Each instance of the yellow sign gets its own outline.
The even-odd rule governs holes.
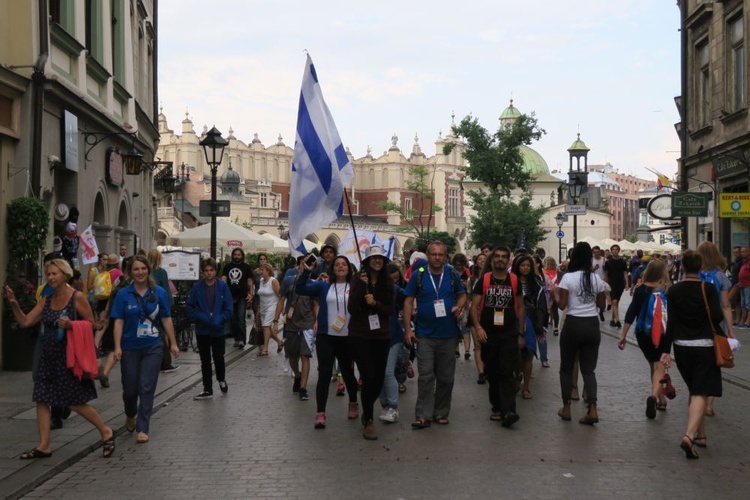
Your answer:
[[[719,216],[722,218],[750,218],[750,193],[725,193],[720,195],[720,211]]]

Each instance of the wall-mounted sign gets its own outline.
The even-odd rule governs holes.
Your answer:
[[[230,217],[230,209],[231,205],[229,200],[217,200],[215,203],[216,210],[215,215],[218,217]],[[209,200],[201,200],[199,203],[199,215],[203,217],[209,217],[212,215],[211,206],[212,202]]]
[[[587,209],[586,205],[565,205],[565,215],[586,215]]]
[[[663,194],[652,198],[648,205],[647,210],[648,212],[653,218],[661,220],[670,220],[673,218],[672,211],[672,198],[670,194]]]
[[[114,149],[107,150],[105,171],[107,182],[117,187],[122,187],[124,184],[124,177],[122,156]]]
[[[720,179],[730,177],[748,172],[748,168],[750,165],[745,157],[744,151],[738,150],[724,155],[712,161],[715,170],[717,179]]]
[[[673,217],[706,217],[708,214],[708,209],[711,198],[711,193],[676,192],[676,191],[671,194],[672,204],[671,212]]]
[[[63,112],[62,141],[63,166],[68,170],[78,172],[79,168],[79,147],[78,124],[77,116],[66,110]]]
[[[719,217],[724,218],[750,218],[750,193],[724,193],[720,195],[720,208]]]

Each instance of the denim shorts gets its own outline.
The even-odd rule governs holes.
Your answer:
[[[744,310],[750,310],[750,287],[743,287],[740,289],[741,307]]]

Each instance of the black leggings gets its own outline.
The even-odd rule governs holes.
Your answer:
[[[558,328],[559,324],[559,310],[558,306],[557,301],[553,301],[551,305],[552,316],[553,322],[553,328]]]
[[[574,363],[577,355],[579,356],[580,370],[583,377],[586,394],[586,404],[597,403],[597,383],[595,373],[598,360],[598,354],[601,337],[598,317],[578,317],[567,315],[560,337],[560,355],[561,359],[560,372],[560,380],[563,404],[569,404],[573,385],[572,379]]]
[[[384,382],[386,366],[390,349],[390,338],[380,339],[367,339],[356,337],[350,337],[351,352],[357,365],[362,382],[362,393],[361,397],[363,418],[365,422],[373,420],[374,410],[374,402],[379,398]]]
[[[325,412],[328,396],[330,383],[333,372],[334,359],[338,361],[339,366],[349,397],[349,402],[357,403],[357,381],[354,374],[349,338],[345,336],[333,336],[325,334],[318,334],[316,340],[316,350],[318,357],[318,378],[316,389],[317,412]]]
[[[211,362],[213,356],[213,359],[217,380],[221,382],[225,381],[225,363],[224,359],[225,347],[225,341],[223,336],[201,335],[196,335],[196,338],[200,357],[203,386],[205,391],[212,393],[212,371]]]

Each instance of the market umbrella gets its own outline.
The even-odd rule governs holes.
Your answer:
[[[232,248],[239,247],[246,251],[255,252],[268,252],[274,244],[269,239],[260,234],[226,220],[217,220],[216,242],[218,247]],[[168,239],[169,243],[173,245],[187,247],[210,247],[210,236],[211,224],[209,223],[169,236]]]

